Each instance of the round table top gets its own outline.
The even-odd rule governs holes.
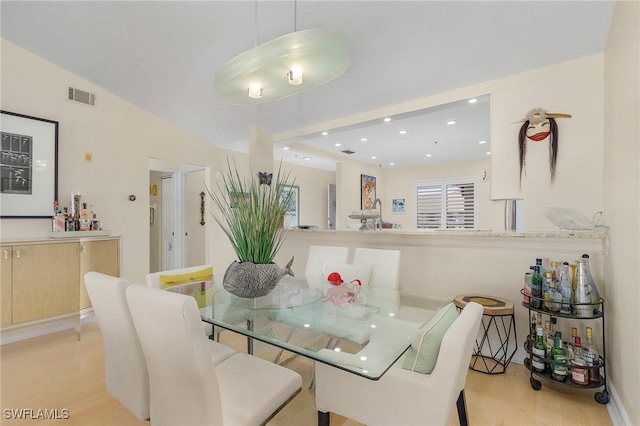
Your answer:
[[[512,302],[492,296],[480,295],[459,295],[454,300],[454,304],[461,309],[465,307],[468,302],[475,302],[481,304],[484,309],[484,315],[509,315],[514,313],[514,306]]]

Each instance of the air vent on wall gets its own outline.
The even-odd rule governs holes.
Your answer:
[[[68,87],[68,100],[74,101],[80,103],[92,106],[95,106],[96,98],[95,94],[84,91],[73,87]]]
[[[344,150],[340,151],[346,154],[353,154],[356,152],[349,149]]]

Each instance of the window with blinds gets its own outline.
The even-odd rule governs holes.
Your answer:
[[[459,178],[440,180],[415,182],[414,186],[415,202],[415,215],[416,229],[477,229],[477,177]]]

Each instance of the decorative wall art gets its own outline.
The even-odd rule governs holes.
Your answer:
[[[284,219],[283,227],[287,229],[291,229],[295,228],[299,226],[299,204],[300,206],[299,197],[299,186],[285,185],[282,191],[281,199],[286,199],[288,192],[294,192],[287,207]]]
[[[361,210],[372,210],[376,199],[376,178],[372,176],[361,174]]]
[[[392,199],[392,213],[405,213],[406,211],[406,199],[404,198],[394,198],[396,199]]]
[[[541,108],[536,108],[529,111],[524,119],[519,122],[523,123],[519,131],[518,139],[519,143],[520,183],[522,185],[522,178],[523,170],[526,177],[526,159],[527,141],[540,142],[549,139],[549,162],[551,178],[551,184],[555,180],[559,135],[556,118],[571,118],[571,114],[561,113],[551,113]]]
[[[57,197],[58,122],[41,118],[5,111],[0,111],[1,115],[0,124],[0,139],[1,143],[0,158],[0,218],[45,218],[50,219],[53,215],[53,207]]]

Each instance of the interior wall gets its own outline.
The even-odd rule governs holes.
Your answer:
[[[615,7],[604,57],[604,75],[605,97],[604,108],[605,136],[604,163],[605,209],[610,230],[609,254],[606,258],[605,269],[607,280],[606,297],[609,316],[607,320],[607,371],[629,418],[619,420],[623,424],[640,425],[640,365],[638,361],[640,357],[640,312],[638,308],[640,275],[638,267],[640,259],[640,146],[640,3],[619,1]]]
[[[200,223],[203,216],[206,216],[206,211],[201,216],[201,199],[200,192],[206,194],[206,175],[205,170],[200,170],[191,172],[185,173],[185,209],[184,213],[186,238],[185,251],[185,267],[196,266],[206,264],[206,234],[204,226]],[[206,225],[207,218],[204,219]]]
[[[479,218],[478,229],[483,230],[504,231],[504,222],[503,218],[504,208],[503,202],[491,201],[490,186],[490,158],[484,159],[432,165],[427,167],[420,167],[386,170],[386,184],[383,189],[384,221],[399,223],[403,229],[408,230],[414,229],[415,203],[415,195],[413,191],[414,183],[418,181],[460,177],[476,177],[478,182],[478,204]],[[406,213],[392,213],[392,202],[393,198],[404,198],[406,202]],[[483,181],[484,171],[487,171],[487,178]]]
[[[589,218],[596,212],[603,210],[603,168],[602,159],[604,150],[603,125],[603,53],[592,56],[469,86],[412,101],[375,110],[330,122],[314,125],[313,129],[341,126],[426,108],[487,94],[491,95],[491,155],[490,182],[492,199],[524,198],[524,231],[558,230],[545,216],[545,208],[555,206],[574,208]],[[550,178],[547,140],[538,143],[528,142],[527,169],[520,188],[518,150],[518,134],[520,122],[531,109],[540,107],[553,112],[573,114],[571,119],[558,119],[559,137],[556,181],[551,185]],[[344,229],[347,217],[356,207],[359,188],[355,188],[357,177],[366,168],[361,164],[351,168],[348,158],[341,167],[337,167],[338,195],[338,226]],[[384,177],[384,170],[373,168],[368,174]],[[378,186],[384,189],[384,183],[379,177]],[[274,138],[279,140],[291,133]],[[303,129],[295,134],[305,134]],[[603,223],[607,220],[605,211]]]

